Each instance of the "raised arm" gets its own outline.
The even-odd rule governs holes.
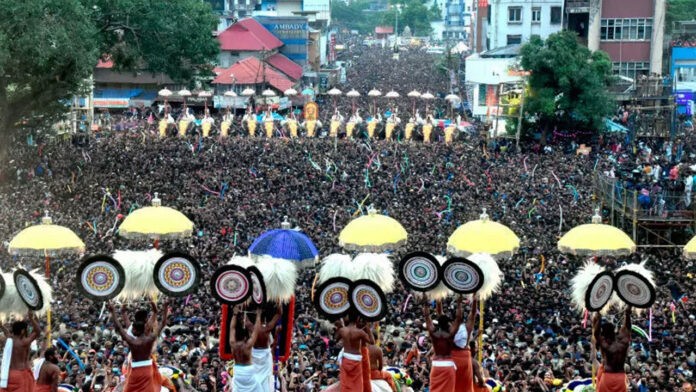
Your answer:
[[[375,344],[375,340],[374,335],[372,331],[372,323],[368,324],[367,324],[363,327],[363,331],[365,334],[364,341],[365,341],[369,344]]]
[[[595,342],[600,343],[601,341],[600,337],[601,335],[600,327],[601,317],[599,313],[599,312],[596,312],[593,316],[592,320],[592,324]]]
[[[41,328],[39,324],[38,320],[36,316],[33,312],[28,312],[27,316],[29,320],[31,323],[32,329],[32,333],[28,336],[27,341],[31,342],[35,340],[40,336]]]
[[[233,315],[229,328],[229,341],[231,346],[234,346],[236,342],[236,327],[237,319],[239,312],[237,307],[235,306],[233,309]]]
[[[631,315],[632,307],[627,305],[624,316],[624,322],[619,332],[619,338],[625,342],[625,343],[629,343],[631,338],[631,330],[632,326],[631,321]]]
[[[261,309],[257,309],[256,312],[256,318],[254,326],[254,328],[249,339],[247,343],[250,347],[254,345],[258,336],[260,328],[261,328]]]
[[[478,301],[476,297],[473,297],[472,300],[471,304],[471,308],[467,319],[466,326],[469,337],[474,330],[476,317],[478,310]]]
[[[424,293],[423,297],[424,301],[423,307],[423,311],[426,322],[426,327],[431,334],[433,333],[434,329],[434,328],[431,317],[430,316],[430,311],[427,299]]]
[[[276,313],[270,321],[266,325],[265,331],[266,333],[271,331],[274,329],[276,325],[279,321],[282,316],[282,306],[278,305]]]
[[[168,322],[169,310],[169,299],[166,299],[164,304],[163,305],[162,317],[161,322],[157,331],[157,337],[161,336],[163,330],[166,326]]]
[[[463,320],[462,297],[462,295],[459,295],[457,299],[457,310],[455,315],[455,319],[453,323],[451,323],[450,333],[454,336],[457,332]]]
[[[124,329],[120,321],[119,317],[117,317],[115,310],[112,303],[108,301],[107,306],[110,312],[115,325],[117,331],[124,341],[126,341],[129,345],[135,343],[135,339],[129,334]]]

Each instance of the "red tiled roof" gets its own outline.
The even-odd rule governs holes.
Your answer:
[[[221,50],[226,51],[259,51],[276,49],[284,44],[269,31],[253,18],[247,18],[236,22],[218,35]]]
[[[217,72],[217,77],[213,80],[213,84],[220,84],[227,85],[235,83],[244,85],[251,84],[261,84],[265,81],[278,90],[282,92],[292,87],[294,82],[278,71],[269,66],[264,66],[260,60],[254,57],[248,57],[234,64],[230,67]]]
[[[377,26],[375,29],[375,33],[378,34],[393,34],[394,31],[392,26]]]
[[[279,53],[277,53],[269,57],[266,62],[282,72],[294,80],[298,80],[302,77],[303,71],[302,67],[285,56]]]

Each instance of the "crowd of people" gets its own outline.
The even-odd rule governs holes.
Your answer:
[[[77,143],[43,143],[8,147],[0,171],[0,210],[5,218],[0,223],[0,238],[7,239],[49,211],[55,223],[72,228],[85,242],[88,255],[108,254],[118,249],[149,249],[151,242],[125,239],[118,235],[118,223],[136,208],[149,205],[156,191],[165,206],[176,208],[196,223],[192,238],[161,241],[160,249],[184,249],[200,262],[206,283],[214,270],[235,255],[243,255],[261,232],[278,227],[286,216],[312,239],[323,256],[341,251],[337,239],[340,229],[369,205],[401,222],[408,232],[408,243],[391,256],[396,263],[406,252],[417,251],[445,254],[448,236],[462,223],[477,218],[484,207],[492,219],[508,226],[521,238],[522,247],[513,258],[498,260],[505,277],[501,291],[485,303],[481,369],[484,376],[499,380],[508,391],[559,391],[563,382],[591,376],[591,329],[569,302],[570,279],[585,260],[561,254],[555,246],[560,235],[576,225],[587,223],[598,204],[593,188],[593,173],[609,172],[622,152],[634,163],[632,152],[616,151],[614,144],[600,139],[589,156],[566,153],[559,146],[528,154],[487,147],[475,134],[451,145],[388,141],[240,138],[192,140],[123,133]],[[650,338],[633,335],[625,370],[631,391],[690,391],[696,360],[696,309],[687,296],[696,288],[694,263],[681,258],[677,248],[641,248],[635,255],[623,258],[604,257],[599,262],[613,268],[623,263],[645,261],[658,280],[657,300],[651,313],[632,318],[634,324],[651,331]],[[52,269],[54,339],[60,339],[54,359],[61,371],[61,381],[87,391],[111,392],[124,389],[122,366],[129,350],[115,321],[101,305],[81,296],[76,289],[78,257],[55,258]],[[219,358],[221,313],[205,283],[187,300],[174,300],[156,350],[159,365],[179,369],[174,384],[178,391],[221,391],[229,389],[231,366]],[[332,326],[319,318],[309,299],[316,268],[303,269],[297,287],[293,352],[288,362],[279,364],[274,381],[279,390],[299,392],[320,391],[339,380],[338,344]],[[409,298],[409,291],[400,285],[388,297],[389,311],[378,336],[386,365],[405,369],[414,391],[429,391],[432,347],[421,302]],[[426,90],[430,84],[416,80],[411,73],[373,59],[390,83]],[[10,257],[5,249],[0,257],[0,267],[7,272],[19,263],[39,268],[44,260]],[[355,88],[374,88],[378,81],[361,79]],[[399,60],[425,67],[404,52]],[[455,310],[454,297],[443,304],[445,312]],[[684,140],[682,154],[688,156],[694,149]],[[608,319],[618,325],[621,314],[609,314]],[[132,310],[148,304],[125,304]],[[368,52],[355,61],[370,61]]]

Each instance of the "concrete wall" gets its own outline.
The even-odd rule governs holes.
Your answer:
[[[563,8],[564,4],[564,0],[537,0],[533,2],[518,0],[490,0],[491,10],[491,20],[487,36],[490,41],[489,50],[505,46],[508,44],[507,35],[520,35],[522,43],[528,41],[532,35],[538,35],[542,38],[546,38],[550,35],[559,31],[562,29],[562,20],[564,13]],[[522,11],[521,22],[509,22],[509,15],[508,11],[509,7],[521,7]],[[551,7],[561,7],[561,19],[555,24],[551,23]],[[532,12],[533,8],[541,8],[541,18],[540,22],[532,22]]]

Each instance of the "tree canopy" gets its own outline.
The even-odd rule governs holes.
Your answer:
[[[525,111],[534,121],[536,128],[542,132],[542,142],[545,142],[546,133],[554,126],[596,130],[602,126],[604,117],[613,110],[612,101],[608,88],[613,80],[610,57],[602,51],[593,52],[578,43],[577,37],[574,32],[564,31],[549,36],[545,41],[535,36],[521,48],[521,67],[531,73],[529,77],[529,96],[525,98]]]
[[[36,0],[30,1],[0,0],[4,14],[0,21],[0,128],[4,131],[14,128],[18,121],[48,122],[65,111],[64,101],[85,87],[84,80],[90,76],[99,58],[110,58],[114,63],[115,69],[123,71],[162,72],[181,82],[189,81],[202,70],[209,68],[219,49],[212,33],[216,28],[217,19],[207,3],[196,0]]]
[[[679,28],[678,27],[675,22],[696,20],[696,8],[693,0],[669,0],[667,4],[666,25],[665,27],[667,32],[672,32]]]
[[[399,29],[398,33],[402,33],[406,26],[409,26],[413,35],[418,36],[422,36],[429,35],[432,31],[430,23],[431,19],[434,19],[432,11],[420,0],[411,0],[395,2],[391,5],[389,9],[381,11],[370,11],[370,1],[366,0],[358,0],[347,4],[341,1],[333,2],[331,11],[333,23],[348,29],[357,30],[364,34],[374,33],[374,28],[379,25],[393,26],[396,21],[397,5],[401,7],[398,19]]]

